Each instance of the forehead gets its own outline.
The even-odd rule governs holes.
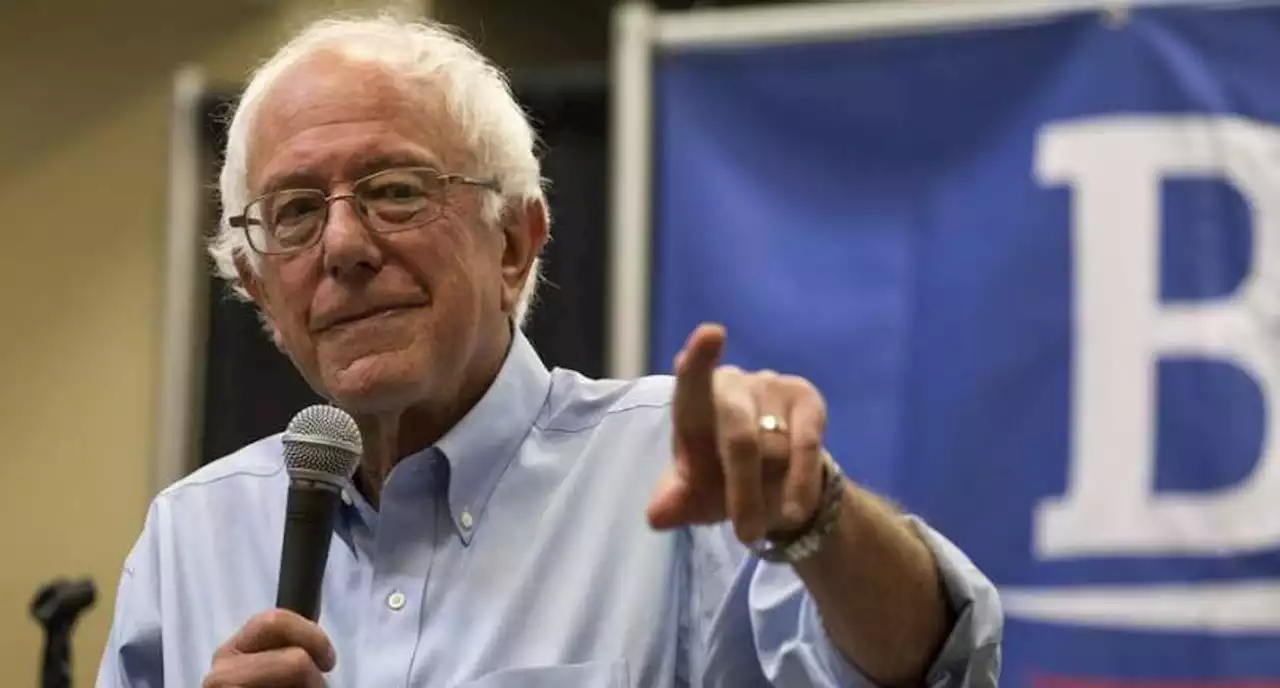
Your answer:
[[[332,53],[322,53],[291,66],[268,89],[255,114],[249,134],[248,180],[251,191],[281,185],[273,180],[306,178],[316,183],[336,181],[367,170],[370,161],[388,159],[443,167],[465,163],[459,128],[448,113],[442,93],[429,85],[395,76],[383,66],[367,62],[356,62]]]

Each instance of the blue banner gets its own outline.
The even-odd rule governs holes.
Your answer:
[[[1280,8],[1258,5],[1232,8],[1165,7],[1135,10],[1120,24],[1086,12],[1041,23],[853,41],[767,47],[664,50],[655,64],[655,215],[650,366],[662,372],[698,321],[725,322],[731,363],[804,375],[819,384],[829,402],[829,446],[853,477],[920,514],[967,551],[1001,588],[1008,617],[1004,679],[1007,686],[1280,686],[1280,126]]]

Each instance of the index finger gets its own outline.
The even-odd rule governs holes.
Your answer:
[[[336,662],[336,654],[328,637],[317,624],[291,611],[280,609],[273,609],[254,616],[223,646],[227,654],[248,654],[289,647],[297,647],[306,651],[322,671],[331,671]]]
[[[695,398],[710,400],[714,373],[724,346],[725,334],[723,327],[704,323],[698,326],[690,336],[681,352],[676,356],[675,367],[676,384],[675,395],[677,405]]]

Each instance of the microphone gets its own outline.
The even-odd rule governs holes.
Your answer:
[[[352,476],[362,454],[362,440],[356,422],[344,411],[330,405],[314,405],[300,411],[291,419],[283,436],[285,466],[290,480],[288,493],[276,606],[296,613],[315,622],[319,615],[322,583],[342,490],[346,481]]]

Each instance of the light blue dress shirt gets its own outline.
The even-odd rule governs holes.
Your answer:
[[[517,335],[498,378],[477,406],[435,446],[401,461],[387,478],[378,511],[349,489],[328,557],[320,621],[336,648],[337,666],[327,677],[334,687],[578,688],[712,686],[719,688],[865,686],[870,684],[829,642],[810,597],[789,566],[763,563],[750,555],[726,525],[653,532],[643,515],[652,489],[670,458],[672,378],[593,381],[568,371],[548,371],[523,335]],[[269,437],[194,472],[161,493],[150,507],[142,534],[125,561],[110,634],[97,677],[97,688],[196,688],[218,647],[253,615],[274,606],[287,484],[279,437]],[[929,686],[993,686],[998,676],[1002,615],[995,589],[959,550],[935,532],[915,521],[937,558],[959,620],[929,675]]]

